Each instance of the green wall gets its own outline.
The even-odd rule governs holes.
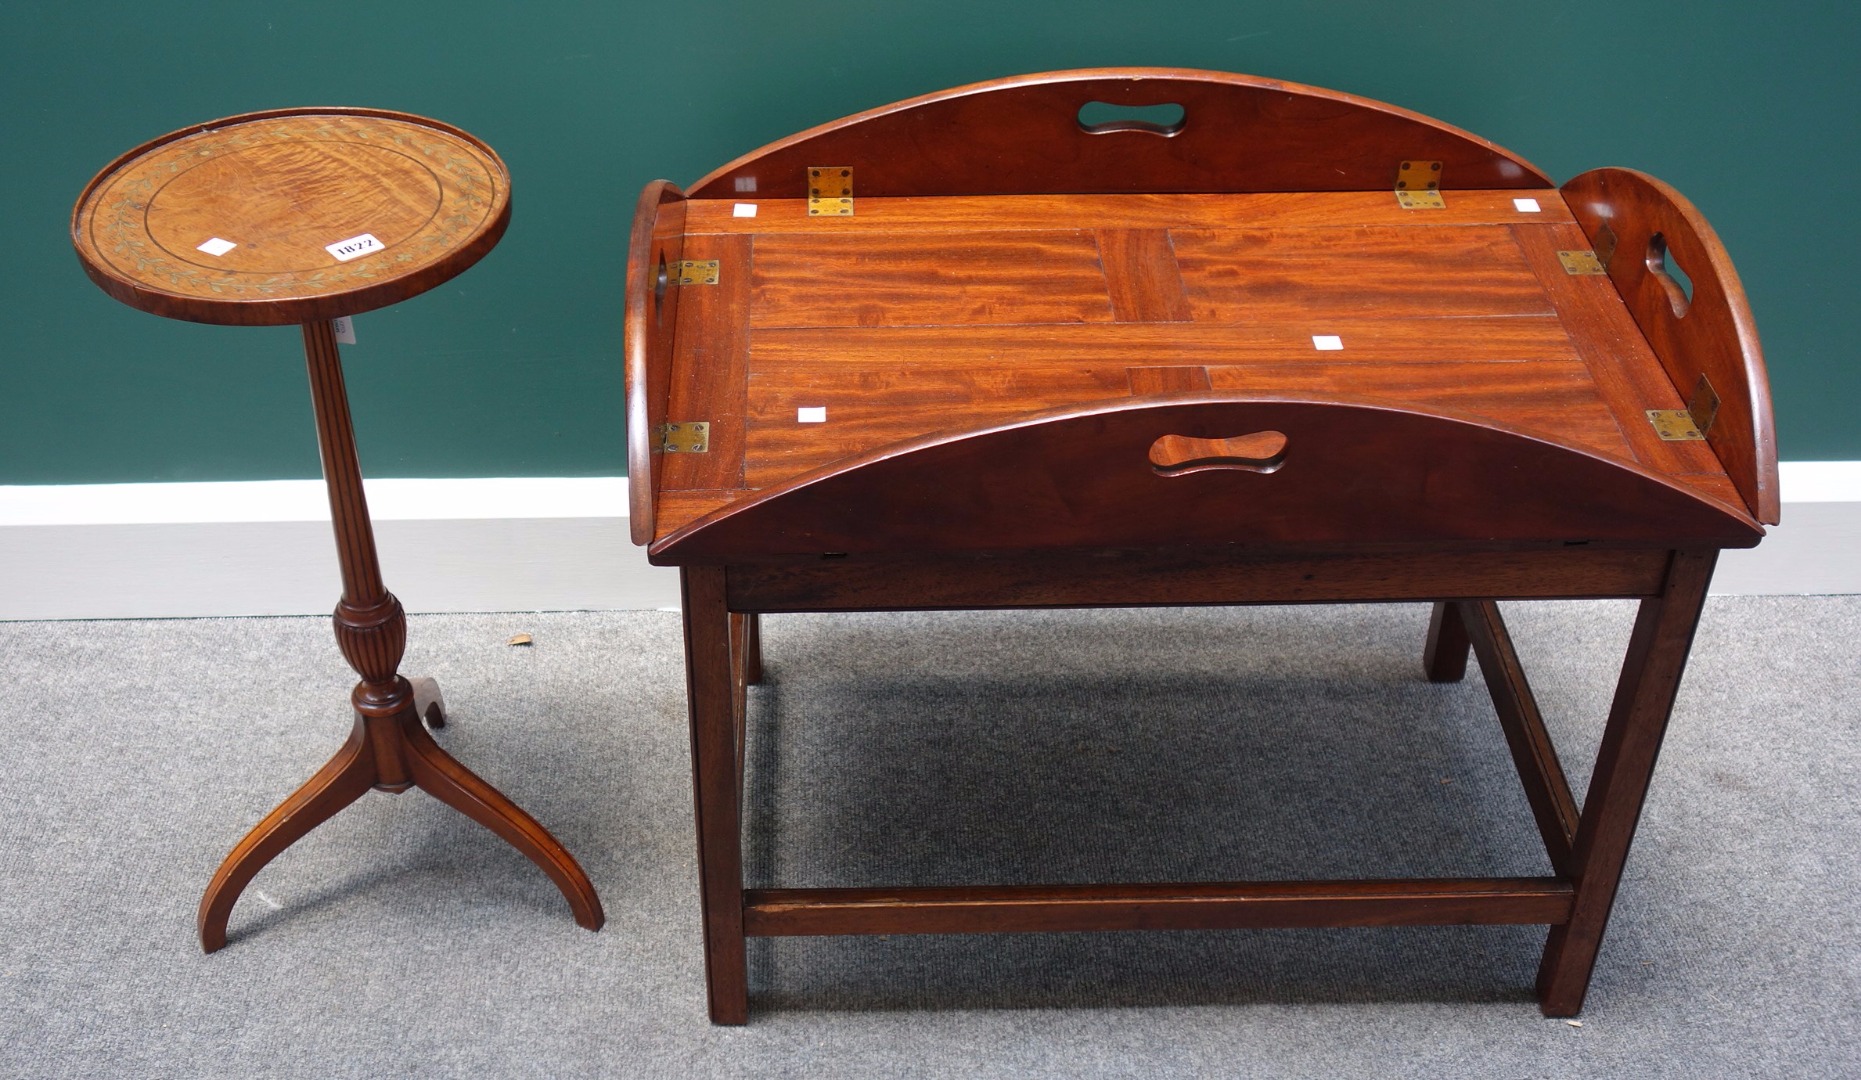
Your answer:
[[[360,345],[345,352],[365,471],[374,476],[599,475],[624,472],[619,310],[627,224],[639,186],[657,176],[685,183],[738,154],[812,124],[911,95],[1002,75],[1082,66],[1165,65],[1231,70],[1306,82],[1400,104],[1490,137],[1562,179],[1601,164],[1640,167],[1674,183],[1709,215],[1739,264],[1767,349],[1785,459],[1861,459],[1861,433],[1850,418],[1861,395],[1861,307],[1840,271],[1857,250],[1861,10],[1849,3],[1581,0],[1552,5],[1440,0],[1431,4],[1236,0],[1065,3],[1059,0],[811,5],[755,0],[689,0],[681,4],[374,0],[370,2],[6,2],[0,9],[0,137],[6,200],[0,218],[0,485],[314,477],[317,460],[296,330],[201,327],[143,315],[106,298],[79,271],[65,235],[71,202],[96,168],[148,137],[194,122],[258,108],[308,104],[366,104],[427,114],[470,130],[497,148],[513,170],[514,219],[506,241],[474,270],[433,293],[357,319]]]

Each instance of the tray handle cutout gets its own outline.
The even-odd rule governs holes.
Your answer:
[[[1165,476],[1178,476],[1210,470],[1232,470],[1269,474],[1278,470],[1286,459],[1288,437],[1276,430],[1265,430],[1221,439],[1199,438],[1174,434],[1163,435],[1152,444],[1148,457],[1156,472]]]
[[[1656,232],[1650,237],[1646,261],[1649,273],[1660,285],[1676,318],[1684,318],[1690,308],[1693,294],[1691,279],[1670,251],[1664,233]]]
[[[1078,111],[1077,118],[1081,130],[1088,134],[1100,134],[1130,131],[1147,133],[1162,136],[1172,136],[1182,130],[1187,112],[1181,104],[1167,103],[1145,106],[1128,106],[1093,100],[1085,103]]]

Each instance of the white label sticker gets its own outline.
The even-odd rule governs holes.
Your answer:
[[[824,423],[827,418],[827,407],[800,407],[797,411],[797,422],[804,423]]]
[[[326,246],[326,250],[341,263],[384,249],[384,245],[369,233],[364,234]]]
[[[238,246],[236,243],[214,236],[198,246],[197,249],[211,256],[218,257]]]
[[[1541,207],[1537,200],[1533,198],[1515,198],[1513,201],[1516,209],[1520,212],[1525,212],[1532,213],[1541,212]]]
[[[343,316],[332,319],[331,323],[337,342],[341,344],[352,345],[356,344],[356,337],[352,317]]]
[[[753,218],[757,216],[757,205],[752,203],[735,203],[733,209],[733,216],[737,218]]]
[[[1321,351],[1341,351],[1344,347],[1340,336],[1330,335],[1313,335],[1312,340],[1315,349]]]
[[[757,179],[752,176],[747,177],[738,177],[734,179],[734,190],[739,193],[752,193],[757,191]]]

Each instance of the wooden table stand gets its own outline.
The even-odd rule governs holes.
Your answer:
[[[343,587],[333,618],[337,646],[361,679],[350,698],[357,718],[351,737],[328,763],[245,836],[214,873],[198,908],[198,933],[205,952],[225,946],[230,913],[245,886],[268,861],[372,788],[395,794],[416,786],[501,836],[547,873],[566,897],[578,925],[597,931],[605,918],[591,881],[564,847],[531,816],[440,748],[422,722],[442,727],[447,715],[435,681],[399,675],[407,632],[403,605],[383,584],[360,469],[332,316],[379,307],[430,288],[469,267],[495,244],[509,220],[508,175],[491,149],[457,129],[421,118],[370,110],[315,109],[249,114],[173,133],[127,154],[93,179],[74,211],[73,238],[84,268],[107,293],[145,311],[195,321],[255,325],[300,323]]]
[[[868,577],[836,588],[828,571],[801,582],[757,567],[685,567],[682,572],[707,971],[713,1020],[727,1025],[747,1022],[747,936],[1503,924],[1550,925],[1538,982],[1541,1009],[1548,1016],[1575,1016],[1581,1008],[1709,583],[1716,551],[1632,552],[1602,560],[1471,553],[1375,559],[1378,571],[1399,570],[1408,599],[1469,590],[1525,599],[1587,595],[1640,596],[1640,607],[1581,815],[1494,600],[1438,601],[1424,651],[1428,676],[1440,682],[1460,679],[1470,650],[1480,664],[1554,874],[1539,878],[1166,883],[1133,885],[788,889],[744,889],[741,845],[746,689],[761,661],[750,632],[760,611],[911,610],[933,595],[941,606],[1003,606],[998,584],[1037,579],[1041,606],[1176,604],[1193,595],[1208,603],[1388,601],[1392,589],[1363,592],[1347,559],[1264,558],[1238,566],[1135,559],[1117,569],[1144,585],[1092,583],[1064,560],[1043,572],[1030,561],[977,576],[978,568],[948,565],[900,577],[887,601]]]
[[[1019,77],[931,94],[801,132],[729,163],[684,191],[660,180],[641,193],[633,229],[626,308],[633,539],[682,577],[706,974],[713,1022],[740,1025],[750,1016],[745,940],[752,936],[1488,924],[1548,927],[1536,992],[1547,1016],[1581,1009],[1719,550],[1755,545],[1778,516],[1775,453],[1763,362],[1736,272],[1704,218],[1668,186],[1636,172],[1601,168],[1557,186],[1525,161],[1469,133],[1363,98],[1247,76],[1163,69],[1106,69]],[[1432,601],[1421,674],[1454,682],[1477,657],[1547,854],[1548,872],[1534,877],[747,889],[742,852],[746,687],[761,676],[758,618],[764,613]],[[1497,602],[1593,598],[1640,601],[1586,797],[1578,810]],[[1140,112],[1089,124],[1093,102]],[[1173,124],[1148,118],[1162,104],[1181,110]]]

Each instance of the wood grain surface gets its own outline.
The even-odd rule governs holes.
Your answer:
[[[1257,543],[1286,544],[1365,542],[1454,543],[1527,540],[1671,542],[1676,536],[1706,546],[1751,546],[1764,535],[1740,508],[1710,500],[1633,465],[1465,418],[1346,402],[1212,391],[1069,407],[996,426],[899,444],[789,480],[700,519],[652,545],[649,556],[668,563],[841,552],[938,552]],[[1284,464],[1271,474],[1231,471],[1163,475],[1147,459],[1153,443],[1168,435],[1218,439],[1265,430],[1282,431],[1289,439]]]
[[[671,354],[676,331],[680,290],[670,284],[670,266],[682,260],[687,203],[677,187],[660,180],[645,187],[637,204],[629,246],[623,328],[626,385],[638,391],[628,393],[626,422],[629,476],[646,480],[629,486],[630,537],[636,545],[648,543],[654,534],[654,483],[659,446],[653,436],[666,421],[671,372]]]
[[[1777,524],[1780,512],[1774,425],[1762,349],[1740,278],[1716,233],[1700,212],[1674,188],[1645,174],[1625,169],[1597,169],[1572,179],[1563,188],[1570,207],[1597,247],[1608,252],[1607,272],[1636,323],[1682,398],[1691,396],[1701,375],[1708,377],[1719,398],[1718,415],[1706,437],[1759,521]],[[1691,298],[1665,266],[1671,259],[1691,281]]]
[[[720,261],[718,284],[677,286],[676,341],[664,415],[666,423],[709,422],[708,448],[702,453],[661,453],[656,461],[666,489],[735,487],[742,483],[751,287],[750,275],[744,271],[751,261],[753,237],[699,234],[685,236],[682,246],[685,261]]]
[[[1522,159],[1472,134],[1406,110],[1349,94],[1250,76],[1184,69],[1124,68],[1056,72],[1008,78],[933,93],[844,118],[770,144],[720,168],[691,186],[693,198],[805,197],[805,169],[826,164],[852,167],[856,202],[868,196],[1067,193],[1393,190],[1398,166],[1405,159],[1441,161],[1444,189],[1548,187],[1545,176]],[[1175,131],[1089,130],[1079,119],[1080,108],[1095,101],[1117,106],[1181,105],[1185,115]]]
[[[866,233],[966,232],[1008,227],[1019,230],[1060,231],[1083,226],[1104,229],[1342,228],[1392,225],[1409,228],[1512,224],[1520,221],[1567,225],[1574,220],[1556,188],[1455,191],[1443,210],[1420,213],[1400,207],[1389,191],[1351,192],[1265,192],[1244,194],[1097,194],[915,197],[861,197],[854,217],[809,217],[804,199],[773,199],[752,194],[691,201],[687,226],[694,232],[793,232],[859,235]],[[758,208],[755,217],[738,217],[734,207],[749,199]],[[1514,200],[1529,196],[1541,209],[1521,212]]]
[[[904,610],[1278,603],[1311,603],[1422,600],[1437,596],[1554,599],[1581,597],[1643,597],[1659,593],[1670,559],[1666,550],[1552,545],[1495,550],[1495,545],[1450,549],[1366,549],[1362,545],[1292,551],[1245,547],[1138,549],[1061,552],[1001,553],[943,557],[865,556],[746,562],[728,567],[728,605],[735,612]]]
[[[113,298],[152,313],[190,321],[247,325],[294,324],[372,310],[423,292],[463,271],[495,246],[510,218],[508,171],[492,149],[457,128],[422,118],[374,110],[321,108],[253,113],[190,127],[153,140],[108,166],[86,187],[73,212],[72,240],[86,273]],[[372,236],[361,254],[342,259],[328,248]]]
[[[1709,445],[1662,442],[1645,413],[1685,405],[1607,277],[1568,275],[1556,254],[1587,242],[1558,191],[1537,188],[1524,209],[1509,191],[1452,192],[1447,213],[1402,210],[1387,192],[866,198],[852,219],[785,214],[782,201],[756,201],[754,217],[721,212],[741,200],[676,202],[692,257],[721,257],[720,284],[674,289],[686,300],[666,359],[664,407],[639,394],[629,408],[713,424],[710,453],[668,463],[649,453],[652,535],[660,543],[703,516],[811,474],[917,440],[974,431],[1069,406],[1201,389],[1229,400],[1251,395],[1405,408],[1463,418],[1670,478],[1714,505],[1744,501]]]

